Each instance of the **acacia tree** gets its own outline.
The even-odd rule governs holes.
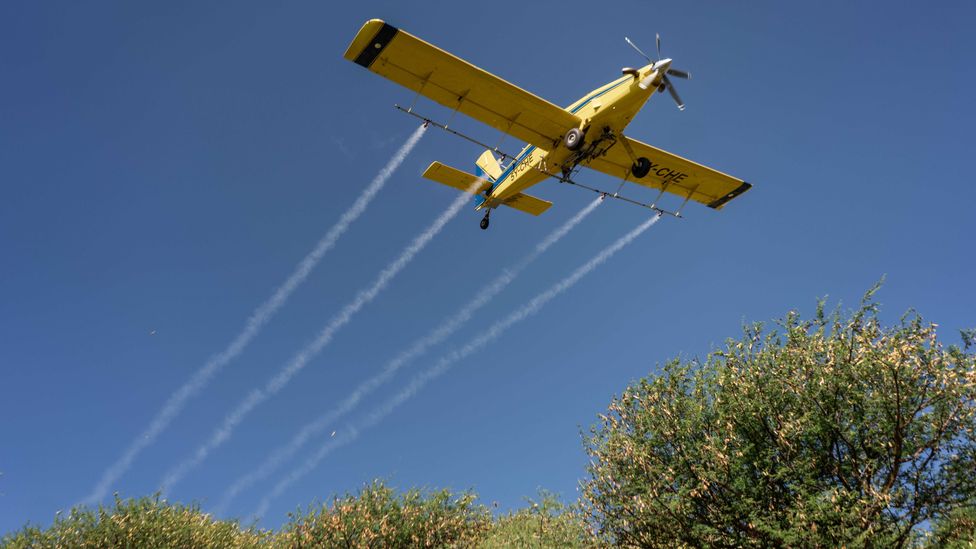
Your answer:
[[[582,486],[584,510],[595,531],[620,545],[649,546],[684,544],[695,546],[903,546],[924,543],[931,525],[940,526],[974,500],[976,489],[976,356],[971,352],[972,336],[964,333],[965,348],[945,347],[936,339],[936,324],[926,324],[916,313],[907,314],[896,327],[882,327],[872,298],[875,286],[852,315],[825,314],[822,301],[812,321],[791,313],[770,331],[760,324],[748,327],[740,340],[731,340],[704,361],[671,361],[658,375],[637,381],[614,400],[586,440],[590,478]]]

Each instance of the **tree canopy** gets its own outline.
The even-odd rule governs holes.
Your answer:
[[[655,376],[637,381],[616,397],[584,443],[591,460],[582,500],[589,522],[598,533],[621,545],[646,546],[673,545],[676,541],[695,546],[906,546],[925,542],[933,524],[943,529],[972,502],[976,487],[976,357],[969,352],[970,334],[964,334],[965,348],[946,347],[936,338],[936,327],[910,311],[895,327],[883,327],[872,299],[877,287],[867,293],[860,307],[849,315],[827,314],[821,301],[813,319],[803,320],[793,311],[770,330],[760,323],[746,327],[742,338],[729,341],[705,360],[671,361]]]

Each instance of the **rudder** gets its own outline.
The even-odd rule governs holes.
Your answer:
[[[476,162],[477,169],[476,174],[479,176],[486,176],[490,181],[494,182],[501,176],[502,172],[500,165],[491,150],[486,150],[478,159]]]

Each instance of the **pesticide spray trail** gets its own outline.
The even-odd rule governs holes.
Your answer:
[[[461,193],[453,202],[422,234],[418,235],[410,245],[401,252],[400,256],[382,271],[370,287],[361,291],[326,325],[313,342],[304,348],[282,369],[261,388],[254,389],[225,419],[223,423],[195,453],[167,473],[162,481],[160,489],[164,494],[213,451],[229,439],[235,429],[252,410],[284,388],[299,371],[332,340],[337,331],[351,321],[352,317],[364,306],[372,301],[389,283],[433,238],[458,212],[463,205],[469,203],[471,193]],[[478,181],[472,187],[472,192],[482,182]]]
[[[475,299],[465,305],[440,325],[389,362],[381,372],[361,384],[335,408],[319,418],[305,425],[292,439],[289,443],[277,449],[260,466],[241,477],[230,486],[214,511],[218,515],[222,515],[233,498],[247,488],[271,475],[279,467],[298,452],[311,439],[328,428],[338,418],[348,413],[367,395],[391,378],[402,367],[448,337],[463,326],[482,307],[512,282],[525,268],[582,221],[603,202],[600,196],[546,237],[525,257],[511,268],[507,269],[486,288],[480,291]]]
[[[494,324],[471,341],[441,358],[433,367],[419,374],[400,392],[374,411],[361,422],[325,444],[301,466],[279,481],[268,495],[264,496],[253,516],[260,517],[266,513],[272,500],[280,495],[289,487],[316,468],[319,462],[334,450],[355,440],[360,432],[380,422],[401,404],[411,398],[429,382],[443,374],[455,363],[480,350],[510,327],[537,312],[548,302],[577,283],[581,278],[593,270],[661,219],[658,213],[622,237],[546,291],[538,295],[525,305]]]
[[[199,393],[224,366],[242,353],[245,348],[261,329],[285,303],[296,288],[301,285],[326,253],[332,249],[351,224],[360,216],[418,142],[424,133],[425,127],[420,125],[400,148],[340,219],[319,241],[311,252],[303,259],[280,287],[250,315],[244,328],[223,351],[214,356],[181,387],[171,395],[146,429],[133,441],[118,460],[107,469],[91,493],[84,499],[84,503],[93,504],[103,500],[110,488],[129,468],[140,452],[153,443],[183,409],[187,400]]]

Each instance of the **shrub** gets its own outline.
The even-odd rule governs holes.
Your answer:
[[[595,547],[597,542],[589,535],[586,524],[578,510],[562,504],[553,494],[542,491],[538,502],[530,500],[527,508],[498,517],[490,531],[480,546],[486,548],[546,548],[551,547],[572,548]]]
[[[252,548],[265,546],[270,539],[269,534],[252,528],[242,529],[236,521],[219,521],[200,511],[199,507],[169,504],[158,497],[123,500],[116,496],[114,507],[91,509],[80,507],[74,509],[65,516],[58,515],[50,528],[44,529],[28,525],[19,531],[4,537],[0,543],[0,547],[12,549],[30,548],[34,549],[47,548],[94,549],[152,547],[185,548]]]
[[[474,503],[475,497],[472,493],[452,494],[447,490],[425,493],[415,489],[399,495],[378,481],[364,487],[358,494],[335,498],[331,504],[293,515],[291,520],[280,533],[279,542],[287,547],[433,547],[472,546],[490,529],[491,518],[486,508]]]

